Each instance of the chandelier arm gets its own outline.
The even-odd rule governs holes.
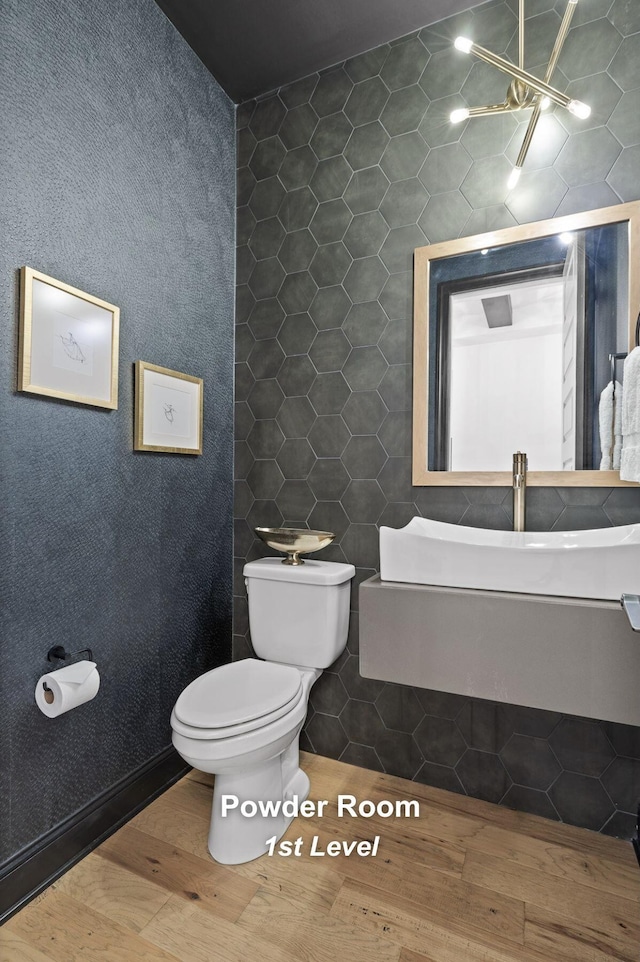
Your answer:
[[[531,142],[541,114],[541,109],[538,102],[535,107],[529,121],[516,163],[515,167],[519,169],[523,167]]]
[[[549,83],[556,66],[561,51],[564,45],[577,4],[578,0],[569,0],[553,47],[544,78],[544,83]]]
[[[525,25],[524,4],[524,0],[519,0],[519,14],[518,23],[519,45],[519,65],[520,69],[524,69],[524,29]]]
[[[469,108],[469,117],[484,116],[490,116],[495,114],[499,114],[518,111],[522,108],[512,106],[506,102],[496,104]]]
[[[563,107],[567,107],[572,102],[572,98],[556,89],[528,72],[517,67],[513,64],[501,57],[473,42],[469,41],[467,45],[468,51],[513,78],[520,80],[538,93],[549,98],[553,102]]]

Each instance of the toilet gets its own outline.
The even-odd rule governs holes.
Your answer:
[[[356,571],[351,564],[308,560],[298,565],[285,564],[278,558],[267,558],[247,563],[243,570],[247,591],[251,638],[256,656],[215,668],[194,680],[179,696],[171,716],[173,745],[184,760],[198,770],[216,774],[208,846],[213,859],[224,864],[238,864],[255,859],[266,852],[268,840],[281,838],[294,817],[288,812],[307,797],[310,786],[308,777],[299,767],[299,735],[306,716],[311,687],[325,668],[332,664],[346,646],[349,619],[350,583]],[[232,808],[228,797],[237,797],[238,805]]]

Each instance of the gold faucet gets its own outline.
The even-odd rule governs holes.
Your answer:
[[[513,496],[513,531],[525,531],[526,494],[527,454],[518,451],[513,456],[512,478]]]

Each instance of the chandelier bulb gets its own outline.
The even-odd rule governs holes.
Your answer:
[[[507,182],[507,186],[509,190],[513,190],[518,183],[522,172],[522,168],[516,166],[512,170]]]
[[[551,106],[551,101],[549,97],[545,96],[541,98],[539,105],[541,111],[545,111]]]
[[[572,114],[581,119],[585,119],[589,117],[591,112],[590,106],[578,100],[572,100],[568,103],[567,108]]]
[[[469,108],[458,108],[460,109],[453,110],[450,115],[450,122],[454,124],[460,123],[464,121],[469,117],[470,113]]]
[[[473,45],[473,41],[464,37],[460,36],[455,39],[454,44],[455,48],[465,53],[470,53]]]

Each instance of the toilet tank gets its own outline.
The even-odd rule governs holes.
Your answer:
[[[356,571],[352,564],[308,560],[297,566],[283,564],[281,558],[266,558],[247,563],[243,570],[248,597],[249,620],[252,644],[257,656],[266,660],[299,666],[322,669],[331,665],[346,646],[350,603],[350,583]]]

